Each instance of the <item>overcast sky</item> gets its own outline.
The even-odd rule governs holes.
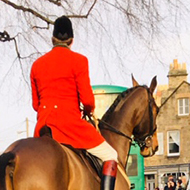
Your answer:
[[[119,85],[128,87],[132,87],[131,76],[132,72],[136,79],[141,84],[149,84],[152,78],[157,75],[158,85],[167,84],[168,81],[167,76],[169,70],[169,66],[173,59],[178,59],[179,63],[187,63],[187,70],[190,74],[190,18],[190,13],[186,13],[186,16],[180,15],[181,20],[176,23],[171,19],[165,20],[167,24],[160,34],[151,38],[147,35],[147,40],[143,41],[133,35],[130,34],[123,24],[120,15],[112,11],[110,14],[102,12],[102,19],[100,24],[96,22],[96,17],[91,17],[90,21],[85,19],[81,20],[76,19],[72,19],[75,36],[72,50],[79,52],[87,56],[89,60],[90,76],[92,85],[105,84]],[[32,136],[34,127],[36,122],[36,114],[31,106],[31,100],[30,89],[23,80],[19,63],[15,59],[16,56],[13,43],[10,42],[6,43],[0,43],[0,123],[0,152],[4,150],[10,143],[21,137],[26,137],[26,116],[29,120],[29,124],[30,136]],[[48,31],[44,31],[47,36],[47,44],[42,43],[42,39],[37,37],[34,43],[38,43],[42,52],[48,52],[51,48],[51,40],[52,28]],[[3,10],[1,6],[0,20],[0,31],[5,29],[13,33],[14,29],[10,30],[10,25],[8,26],[4,16],[1,15]],[[32,63],[23,66],[26,72],[26,80],[28,80],[30,68]],[[153,48],[154,51],[150,51],[150,47]],[[22,44],[24,48],[26,44]],[[190,81],[189,76],[187,81]],[[97,23],[95,25],[91,23]],[[188,6],[188,1],[186,1]]]

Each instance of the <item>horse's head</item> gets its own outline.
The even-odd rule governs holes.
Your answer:
[[[147,93],[147,105],[146,105],[141,118],[140,118],[138,123],[135,127],[133,131],[134,138],[137,143],[139,144],[142,156],[146,157],[154,155],[155,153],[158,149],[157,130],[156,122],[156,118],[159,109],[156,104],[153,95],[153,93],[155,89],[157,84],[156,78],[155,76],[152,80],[149,88],[145,86],[144,88],[146,92],[144,92],[146,96]],[[133,86],[139,86],[137,82],[132,75]]]
[[[108,143],[116,149],[118,153],[120,161],[124,166],[127,159],[127,152],[131,139],[132,141],[131,135],[133,134],[135,141],[140,145],[141,153],[144,157],[153,156],[158,149],[158,144],[156,128],[156,117],[158,113],[158,108],[154,100],[153,93],[155,89],[157,84],[156,77],[154,77],[151,82],[149,89],[147,86],[140,86],[133,77],[133,88],[128,89],[120,94],[115,100],[108,110],[106,112],[100,121],[99,128],[100,126],[101,133]]]

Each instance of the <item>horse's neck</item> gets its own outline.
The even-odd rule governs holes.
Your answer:
[[[102,130],[101,132],[104,137],[109,144],[118,152],[119,161],[121,162],[123,166],[126,164],[127,159],[130,146],[131,140],[127,138],[115,133],[108,130]],[[108,123],[115,128],[129,137],[133,136],[132,135],[132,126],[130,125],[126,126],[125,129],[126,130],[121,130],[124,129],[124,123],[120,122],[116,122],[115,121]],[[114,116],[113,117],[114,119]]]
[[[141,119],[145,109],[143,105],[142,106],[142,102],[144,102],[144,99],[146,91],[142,91],[142,87],[140,90],[136,90],[133,94],[132,92],[127,99],[119,104],[118,105],[110,116],[109,118],[106,122],[129,137],[131,137],[132,136],[134,127],[136,126]],[[119,158],[119,160],[122,164],[124,167],[126,164],[126,160],[127,162],[128,155],[130,148],[131,143],[130,139],[127,138],[119,135],[108,130],[104,130],[103,129],[102,134],[108,143],[117,150]]]

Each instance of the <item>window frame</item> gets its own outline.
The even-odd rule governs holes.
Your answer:
[[[179,98],[178,101],[178,115],[181,116],[185,116],[189,115],[189,98]],[[186,109],[184,108],[188,108],[188,113],[185,113]],[[185,100],[188,100],[188,105],[186,105]],[[182,105],[181,107],[180,104],[180,100],[182,100]],[[180,108],[182,107],[182,113],[180,113]]]
[[[178,130],[170,130],[172,131],[167,131],[167,156],[171,157],[172,156],[180,156],[180,148],[181,150],[180,145],[181,147],[180,143],[180,131]],[[172,132],[177,132],[179,135],[178,134],[179,138],[178,140],[179,142],[179,152],[174,153],[170,153],[169,150],[169,143],[170,145],[169,140],[169,134]]]
[[[154,154],[157,155],[163,155],[164,153],[164,136],[163,132],[158,132],[157,135],[158,142],[159,146],[158,151]]]

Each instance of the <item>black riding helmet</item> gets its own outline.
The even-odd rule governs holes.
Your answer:
[[[62,41],[66,40],[70,38],[73,38],[74,37],[73,33],[72,24],[69,18],[65,16],[62,16],[60,17],[55,20],[53,34],[54,37]]]

